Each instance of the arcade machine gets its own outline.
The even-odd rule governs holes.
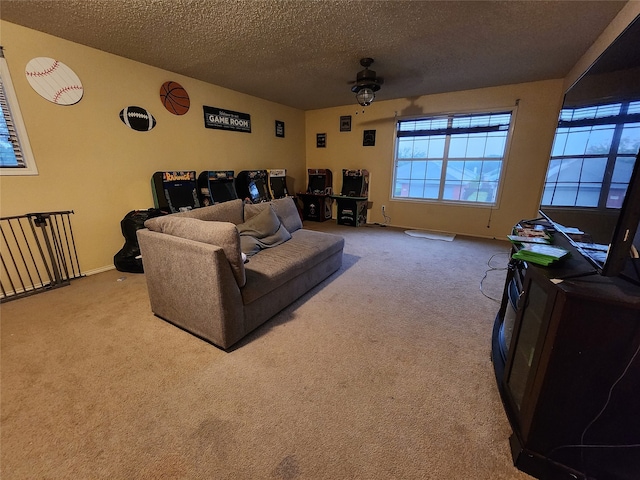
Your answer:
[[[278,199],[287,197],[289,195],[286,183],[286,169],[272,169],[268,170],[267,169],[269,182],[268,183],[270,194],[272,199]]]
[[[199,208],[200,204],[197,193],[196,175],[196,171],[167,171],[163,172],[154,172],[151,182],[155,208],[163,210],[167,210],[173,213],[190,210],[194,208]]]
[[[235,186],[234,171],[202,171],[198,177],[197,183],[198,187],[199,197],[202,206],[207,206],[228,201],[238,198]]]
[[[268,174],[266,170],[254,170],[252,171],[242,171],[237,174],[235,185],[238,198],[243,199],[243,201],[251,203],[258,203],[267,202],[272,199],[269,192],[268,185]]]
[[[332,172],[328,169],[308,169],[308,187],[306,193],[298,193],[297,196],[302,201],[303,205],[302,214],[303,220],[309,220],[321,222],[332,218],[332,208],[333,200],[330,195],[333,193],[332,184]]]
[[[343,182],[341,195],[332,195],[332,198],[336,199],[337,205],[337,221],[338,225],[358,226],[362,224],[366,224],[367,214],[369,175],[368,170],[351,170],[343,169]]]

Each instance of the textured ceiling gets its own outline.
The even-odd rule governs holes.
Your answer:
[[[626,1],[459,1],[265,0],[259,1],[165,0],[0,0],[0,17],[4,20],[177,73],[283,104],[306,110],[356,103],[349,84],[360,69],[359,58],[374,57],[373,70],[386,81],[376,97],[380,100],[564,77],[624,5]],[[41,56],[48,56],[44,44]]]

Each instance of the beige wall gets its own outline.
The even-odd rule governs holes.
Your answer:
[[[6,216],[45,211],[73,210],[72,223],[82,271],[87,272],[113,266],[113,255],[122,247],[124,240],[120,231],[120,221],[128,211],[153,207],[150,182],[153,172],[165,170],[232,170],[286,168],[292,190],[305,189],[304,112],[132,61],[5,22],[1,22],[1,39],[40,175],[27,177],[0,176],[0,216]],[[41,56],[55,58],[72,68],[83,82],[84,97],[77,105],[58,106],[40,97],[29,85],[23,73],[28,60]],[[251,114],[252,134],[204,129],[202,105],[224,108]],[[191,107],[187,114],[179,116],[169,113],[160,102],[159,87],[168,79],[181,83],[190,95]],[[150,132],[138,132],[125,127],[118,115],[121,109],[131,105],[144,107],[155,116],[158,125]],[[285,122],[286,138],[276,138],[274,132],[275,119]]]
[[[419,98],[382,101],[376,100],[370,107],[355,109],[356,105],[306,112],[306,155],[308,168],[328,168],[333,171],[335,191],[339,192],[342,185],[342,169],[367,169],[370,173],[369,199],[373,202],[369,214],[369,222],[383,222],[381,205],[385,205],[390,224],[396,226],[451,232],[476,236],[503,238],[517,220],[536,216],[563,93],[563,79],[425,96]],[[515,116],[515,126],[504,172],[504,178],[499,203],[493,210],[487,207],[450,205],[402,200],[391,200],[394,150],[394,132],[396,117],[449,112],[463,112],[513,107],[518,99],[519,103]],[[376,147],[362,147],[363,130],[376,129]],[[339,116],[352,115],[352,132],[339,132]],[[327,148],[316,148],[316,133],[327,133]]]

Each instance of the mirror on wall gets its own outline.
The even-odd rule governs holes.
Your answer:
[[[640,17],[637,17],[627,28],[602,54],[579,80],[566,93],[553,146],[540,208],[558,223],[569,226],[575,226],[590,233],[596,243],[607,243],[614,229],[640,144],[640,39]]]

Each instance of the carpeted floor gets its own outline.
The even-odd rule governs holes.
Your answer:
[[[508,441],[511,432],[499,398],[490,359],[491,327],[499,304],[487,297],[500,297],[505,274],[501,269],[488,271],[481,292],[479,283],[490,266],[506,266],[508,243],[457,236],[450,242],[411,237],[399,229],[376,227],[341,227],[332,222],[306,223],[308,228],[337,232],[347,238],[342,269],[246,338],[230,352],[224,352],[151,315],[143,276],[112,271],[72,281],[71,286],[1,305],[1,479],[426,479],[523,480],[531,478],[512,467]]]

